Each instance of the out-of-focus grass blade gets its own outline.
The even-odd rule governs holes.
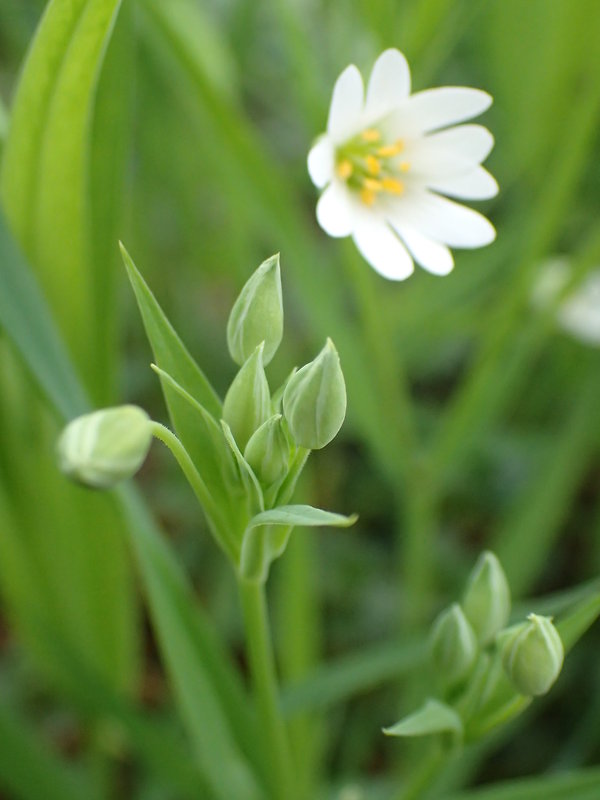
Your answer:
[[[590,597],[579,602],[574,609],[560,619],[557,623],[557,627],[566,651],[570,650],[600,616],[600,593],[596,593]]]
[[[547,558],[549,550],[568,511],[591,459],[597,449],[597,438],[592,433],[598,425],[598,398],[600,394],[600,375],[594,365],[590,363],[591,370],[575,394],[575,403],[564,430],[557,439],[540,473],[494,535],[492,546],[506,570],[513,593],[517,596],[525,592]]]
[[[284,711],[289,716],[310,710],[325,708],[343,701],[356,694],[367,691],[387,681],[395,681],[419,666],[425,657],[426,651],[425,643],[420,639],[398,642],[387,642],[383,645],[373,646],[365,651],[340,658],[336,661],[319,667],[314,673],[301,682],[284,688],[282,699]]]
[[[600,768],[591,768],[575,772],[513,781],[489,787],[483,787],[450,796],[446,800],[566,800],[597,800],[600,790]]]
[[[94,282],[91,278],[90,260],[92,256],[88,158],[90,153],[90,124],[99,72],[121,0],[52,0],[48,5],[28,54],[11,114],[11,123],[3,157],[0,190],[11,228],[39,273],[42,286],[52,308],[60,311],[59,323],[71,352],[88,385],[94,385],[98,379],[90,323],[94,318]]]
[[[99,800],[100,796],[89,778],[77,773],[51,753],[46,743],[20,718],[0,704],[0,786],[10,793],[11,800],[38,800],[42,797],[46,800],[79,800],[83,797],[93,800]]]
[[[39,288],[7,227],[4,217],[0,210],[0,324],[17,346],[24,361],[52,405],[56,407],[65,419],[69,419],[83,412],[88,406],[88,402],[68,359],[63,343],[56,333],[53,320]]]

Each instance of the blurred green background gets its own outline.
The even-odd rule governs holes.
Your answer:
[[[316,353],[329,334],[339,349],[350,395],[347,421],[334,445],[314,456],[298,497],[361,518],[350,532],[297,532],[270,585],[280,667],[294,744],[309,797],[337,797],[354,783],[370,797],[383,796],[409,766],[413,749],[380,736],[380,728],[408,711],[421,686],[406,687],[405,675],[421,658],[422,627],[457,594],[480,549],[493,548],[504,565],[517,599],[551,593],[597,578],[600,565],[600,354],[558,330],[552,309],[534,313],[529,300],[544,260],[558,253],[572,259],[576,280],[600,263],[600,8],[596,0],[341,0],[163,0],[105,2],[104,38],[80,42],[84,54],[97,44],[94,66],[77,59],[48,107],[39,99],[64,53],[38,67],[21,92],[31,94],[7,130],[24,60],[45,5],[37,0],[0,0],[0,127],[3,207],[12,232],[34,272],[93,405],[135,402],[166,423],[166,415],[139,317],[118,256],[117,240],[122,239],[181,336],[221,394],[235,373],[224,342],[227,314],[240,288],[258,263],[280,250],[287,331],[269,373],[272,388]],[[140,551],[130,547],[122,514],[113,502],[67,486],[53,465],[52,446],[63,416],[78,412],[77,402],[56,411],[24,346],[32,320],[22,317],[1,341],[0,522],[0,796],[11,798],[51,797],[37,790],[51,774],[78,796],[153,799],[214,796],[189,769],[179,691],[171,686]],[[384,47],[401,48],[411,64],[414,90],[440,85],[476,86],[493,94],[494,104],[482,119],[497,143],[486,165],[501,184],[498,199],[477,206],[495,223],[499,238],[490,248],[455,253],[456,269],[445,279],[418,270],[406,283],[391,284],[376,276],[346,241],[328,239],[314,221],[316,194],[306,173],[306,153],[325,125],[333,82],[351,61],[366,75]],[[497,743],[470,753],[445,776],[447,787],[593,764],[600,756],[598,630],[593,630],[570,657],[557,687]],[[174,463],[155,445],[138,483],[211,625],[244,672],[242,636],[234,584]]]

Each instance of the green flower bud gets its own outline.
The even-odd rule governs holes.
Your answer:
[[[467,677],[473,667],[478,651],[477,639],[474,632],[461,607],[458,603],[454,603],[439,615],[433,626],[430,639],[430,650],[432,662],[436,670],[440,675],[444,684],[451,686],[459,683]]]
[[[239,448],[243,451],[248,441],[252,435],[270,415],[270,393],[264,370],[262,356],[264,344],[260,343],[238,372],[231,385],[226,395],[223,406],[223,418],[230,428]]]
[[[132,404],[93,412],[74,419],[64,429],[57,443],[57,450],[60,469],[71,479],[94,488],[107,489],[134,475],[142,465],[150,446],[152,437],[149,418],[145,411]]]
[[[268,364],[279,347],[283,333],[283,313],[279,255],[276,254],[261,264],[244,286],[231,311],[227,327],[227,341],[230,354],[237,364],[243,365],[260,343],[264,341],[263,364]]]
[[[299,446],[310,449],[319,449],[325,446],[335,437],[342,425],[346,411],[346,389],[338,355],[331,339],[327,339],[326,345],[314,360],[300,369],[290,379],[283,394],[283,409],[292,437]]]
[[[282,428],[282,417],[280,413],[271,417],[256,430],[249,440],[244,452],[244,457],[262,484],[269,486],[282,478],[287,471],[289,459],[289,446],[284,432]]]
[[[564,648],[559,634],[552,622],[551,618],[530,614],[527,621],[508,630],[501,640],[501,655],[504,668],[510,680],[521,694],[528,696],[536,696],[546,694],[560,674],[564,658]]]
[[[484,646],[494,640],[497,633],[507,625],[510,613],[511,604],[510,591],[504,571],[497,557],[490,550],[481,554],[468,580],[462,605],[466,616],[474,630],[480,643]]]

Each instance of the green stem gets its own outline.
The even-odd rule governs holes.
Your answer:
[[[287,732],[280,709],[275,664],[268,619],[264,585],[239,579],[238,583],[245,627],[249,663],[266,756],[270,767],[269,774],[271,782],[272,797],[277,800],[292,800],[295,794]]]
[[[437,745],[427,753],[417,765],[411,775],[409,780],[395,796],[394,800],[417,800],[424,795],[441,773],[449,761],[451,753],[449,749]]]

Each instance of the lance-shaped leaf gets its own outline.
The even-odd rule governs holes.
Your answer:
[[[281,555],[285,549],[292,529],[297,526],[316,527],[320,526],[349,527],[357,521],[357,515],[346,516],[326,511],[306,505],[289,505],[262,512],[254,516],[248,524],[243,538],[240,562],[240,574],[247,580],[261,582],[266,581],[271,562]]]
[[[264,503],[262,490],[255,474],[238,447],[231,430],[227,423],[221,419],[221,425],[224,437],[226,442],[229,446],[238,466],[240,477],[245,489],[250,513],[262,512],[264,509]]]
[[[392,726],[382,730],[386,735],[400,737],[415,737],[436,734],[449,733],[461,738],[463,733],[463,725],[460,717],[452,707],[434,699],[428,699],[421,708]]]

